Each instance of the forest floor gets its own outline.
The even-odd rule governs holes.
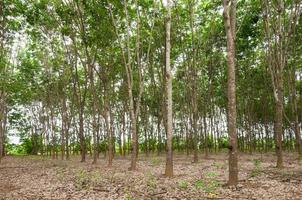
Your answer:
[[[284,154],[285,168],[281,170],[275,168],[275,156],[271,154],[240,155],[239,164],[239,176],[240,182],[237,187],[226,187],[228,172],[227,154],[222,153],[213,155],[206,159],[202,159],[197,163],[192,163],[191,158],[184,155],[174,155],[174,169],[175,177],[166,179],[163,175],[165,164],[165,156],[154,156],[146,157],[139,155],[138,168],[135,172],[126,170],[130,164],[130,158],[116,158],[111,168],[107,168],[107,160],[99,159],[97,165],[92,165],[92,160],[89,156],[85,163],[79,162],[79,157],[75,156],[68,161],[56,160],[38,156],[6,156],[0,165],[0,200],[23,199],[36,200],[40,199],[57,200],[80,199],[78,200],[95,199],[174,199],[178,200],[191,199],[272,199],[276,200],[287,199],[302,199],[302,162],[296,159],[296,155],[289,153]]]

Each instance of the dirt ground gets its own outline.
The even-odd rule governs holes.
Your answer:
[[[11,200],[23,199],[36,200],[42,199],[60,200],[77,199],[81,200],[106,199],[176,199],[180,200],[187,199],[270,199],[279,200],[286,199],[295,200],[302,199],[302,162],[296,159],[297,155],[285,153],[285,168],[281,170],[275,169],[275,155],[269,154],[241,155],[239,160],[240,184],[236,187],[230,187],[226,186],[228,171],[227,154],[222,154],[211,155],[209,159],[202,159],[197,163],[191,163],[192,158],[177,154],[174,158],[174,178],[169,179],[164,177],[165,158],[155,156],[145,157],[140,155],[137,172],[127,171],[130,164],[129,158],[116,158],[112,168],[107,168],[107,161],[103,158],[99,159],[97,165],[92,165],[92,160],[89,156],[86,163],[79,163],[80,158],[75,156],[68,161],[57,160],[36,156],[6,156],[0,165],[0,199]]]

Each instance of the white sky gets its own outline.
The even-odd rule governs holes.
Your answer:
[[[8,136],[9,140],[9,143],[18,144],[20,144],[20,138],[17,136]]]

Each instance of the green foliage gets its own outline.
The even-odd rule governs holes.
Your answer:
[[[210,171],[205,174],[205,175],[210,178],[213,178],[217,176],[218,174],[216,172]]]
[[[186,148],[186,140],[180,138],[176,136],[176,137],[173,138],[173,145],[175,148],[176,149],[180,151],[184,151]]]
[[[260,168],[261,166],[261,160],[259,159],[253,159],[253,163],[255,167],[256,168]]]
[[[153,156],[151,160],[152,167],[153,166],[158,166],[160,163],[160,159],[157,157]]]
[[[147,187],[151,190],[155,190],[157,186],[157,182],[153,174],[149,171],[147,174]]]
[[[88,172],[86,170],[82,169],[78,171],[77,171],[75,175],[75,180],[74,178],[76,188],[80,190],[86,189],[90,189],[98,185],[101,180],[102,180],[102,176],[101,176],[100,172],[96,171]]]
[[[74,142],[69,145],[72,146],[73,151],[76,153],[78,153],[79,152],[81,148],[80,147],[80,142]]]
[[[99,142],[101,143],[98,144],[98,151],[101,152],[105,152],[107,149],[108,145],[107,142],[108,144],[107,140],[103,140]]]
[[[217,188],[221,186],[221,183],[220,182],[216,180],[213,180],[209,182],[205,188],[204,187],[205,192],[209,193],[213,193]]]
[[[24,138],[21,142],[20,144],[6,144],[6,150],[9,155],[37,155],[40,150],[41,152],[42,146],[42,138],[39,136],[35,136],[37,137],[28,138]]]
[[[217,188],[221,186],[221,183],[218,181],[214,179],[214,180],[207,181],[207,182],[200,180],[195,181],[194,183],[194,187],[197,189],[201,189],[205,191],[207,193],[214,193]]]
[[[8,155],[23,155],[27,154],[25,148],[24,150],[24,145],[20,144],[8,144],[10,143],[6,144],[6,150]]]
[[[165,86],[164,82],[165,18],[166,10],[160,1],[129,1],[126,14],[123,1],[74,1],[43,0],[38,1],[4,0],[3,14],[5,21],[3,29],[5,37],[3,39],[4,48],[0,50],[0,93],[6,96],[2,100],[9,111],[8,116],[9,131],[16,130],[23,141],[21,145],[7,146],[10,154],[38,154],[41,150],[41,138],[32,138],[31,129],[37,124],[37,134],[41,134],[41,130],[50,119],[50,110],[54,121],[61,121],[62,99],[66,99],[67,105],[68,120],[74,120],[70,126],[75,136],[78,128],[78,115],[83,112],[84,118],[85,145],[88,150],[92,148],[91,120],[94,114],[92,103],[96,103],[97,113],[101,115],[105,106],[105,98],[109,99],[110,110],[114,124],[115,133],[125,114],[129,112],[129,101],[127,79],[125,64],[130,63],[133,99],[135,106],[141,100],[141,108],[137,126],[140,152],[145,152],[147,145],[150,151],[165,151],[164,130],[165,98],[163,94]],[[227,97],[226,40],[220,1],[196,1],[192,4],[188,1],[180,0],[172,6],[171,61],[173,68],[173,117],[175,122],[173,144],[174,149],[181,151],[191,148],[193,99],[197,102],[196,108],[199,120],[204,117],[214,119],[214,124],[226,114]],[[249,121],[253,127],[262,127],[273,123],[274,113],[274,100],[270,75],[267,64],[267,41],[262,17],[263,13],[262,0],[238,1],[237,9],[236,54],[236,107],[238,115],[237,126],[243,134],[238,139],[239,145],[245,146],[247,131],[246,122]],[[301,54],[302,18],[300,17],[295,30],[289,39],[289,48],[286,54],[284,78],[284,114],[290,119],[283,125],[286,134],[296,116],[301,120],[301,113],[293,113],[292,106],[291,87],[296,89],[297,110],[301,110],[301,80],[295,80],[290,84],[289,75],[293,72],[294,76],[301,71],[302,61]],[[227,149],[229,145],[226,130],[217,130],[214,135],[219,134],[219,138],[211,137],[213,129],[207,129],[206,145],[204,135],[198,138],[199,149],[209,148],[213,149],[217,141],[220,149]],[[269,149],[275,148],[272,133],[268,133],[270,137],[264,141],[255,136],[256,148],[264,145]],[[52,146],[58,149],[61,129],[60,125],[56,124],[50,129],[55,131]],[[289,20],[290,6],[293,1],[286,1],[283,22],[285,28],[290,24]],[[98,146],[98,152],[105,152],[108,148],[107,138],[102,138]],[[285,136],[283,145],[289,149],[295,146],[294,138]],[[72,138],[69,144],[75,152],[80,152],[80,146],[76,139]],[[142,98],[138,100],[140,78],[142,78]],[[158,122],[161,136],[160,142],[155,126]],[[148,131],[148,139],[142,132],[143,126]],[[273,9],[271,19],[277,18]],[[271,5],[276,5],[277,1],[271,1]],[[142,77],[138,76],[141,69],[143,73]],[[96,91],[95,100],[92,91]],[[149,122],[143,122],[142,117]],[[126,150],[130,148],[126,143]],[[151,163],[158,165],[157,161]],[[126,126],[128,128],[128,116]]]
[[[157,140],[155,138],[151,139],[147,139],[143,138],[142,139],[139,143],[139,147],[141,152],[145,152],[146,148],[146,145],[145,145],[147,142],[148,146],[149,151],[155,151],[156,149],[156,147],[158,144]],[[127,144],[127,149],[129,148]]]
[[[253,159],[253,161],[254,169],[252,170],[251,177],[255,177],[259,175],[261,172],[261,160],[259,159]]]
[[[126,200],[134,200],[134,199],[131,195],[127,194],[126,196]]]
[[[218,143],[220,148],[228,148],[229,146],[229,141],[227,136],[223,136],[219,138],[218,139]]]
[[[178,186],[182,189],[187,189],[188,187],[188,182],[184,180],[180,180],[178,183]]]
[[[218,169],[220,169],[224,168],[224,163],[222,162],[218,162],[214,161],[213,166],[214,166]]]
[[[194,182],[194,187],[197,189],[201,189],[205,188],[206,185],[204,181],[200,180],[198,180]]]
[[[90,178],[88,173],[84,170],[81,170],[77,172],[75,176],[75,184],[76,188],[81,189],[87,189],[91,186],[89,185],[90,183]]]

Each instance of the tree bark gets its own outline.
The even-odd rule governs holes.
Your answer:
[[[61,159],[64,160],[65,154],[65,146],[66,148],[65,142],[66,144],[65,140],[67,139],[66,136],[67,129],[66,131],[67,125],[67,115],[66,111],[67,113],[66,102],[66,98],[65,94],[62,94],[62,112],[61,117],[62,115],[61,133]]]
[[[111,122],[110,106],[109,97],[110,99],[109,92],[109,84],[107,80],[106,80],[103,82],[104,86],[104,114],[106,129],[108,141],[108,166],[110,167],[112,166],[113,158],[113,153],[114,155],[113,148],[113,135],[112,131]]]
[[[192,0],[190,0],[189,5],[190,3],[190,26],[191,30],[192,50],[191,55],[192,53],[192,57],[190,65],[191,65],[191,84],[192,92],[191,96],[192,100],[192,118],[193,138],[193,143],[194,153],[193,160],[195,163],[198,162],[198,140],[197,121],[198,116],[197,111],[198,111],[197,104],[197,95],[196,68],[195,63],[196,65],[196,56],[195,43],[194,24],[194,6],[195,2]]]
[[[168,178],[173,176],[173,156],[172,147],[173,143],[172,142],[173,137],[172,110],[172,76],[170,62],[170,52],[171,46],[170,42],[171,20],[171,4],[170,0],[167,0],[167,6],[166,27],[166,61],[165,66],[166,92],[166,117],[167,121],[166,125],[167,145],[166,166],[165,170],[165,174]]]
[[[136,170],[137,157],[138,153],[138,148],[137,125],[137,118],[139,114],[140,104],[143,87],[141,69],[140,57],[139,53],[140,37],[140,31],[139,33],[140,26],[140,22],[139,9],[136,0],[137,12],[137,28],[136,49],[137,61],[139,80],[139,90],[138,95],[136,99],[136,105],[134,102],[133,87],[134,89],[133,78],[132,61],[131,57],[130,36],[131,33],[130,28],[128,11],[128,7],[127,0],[124,0],[124,10],[126,18],[126,53],[125,52],[121,41],[119,37],[115,20],[112,12],[111,7],[109,9],[114,27],[117,38],[118,37],[120,48],[121,46],[123,61],[124,61],[127,79],[127,88],[129,100],[129,104],[128,108],[130,114],[130,118],[131,148],[132,152],[131,159],[131,164],[128,170]],[[127,52],[127,59],[125,54],[126,54]]]
[[[79,137],[80,141],[81,155],[81,162],[85,162],[86,158],[86,146],[84,132],[84,116],[83,118],[84,113],[83,109],[84,109],[82,105],[79,112]]]
[[[299,122],[299,118],[297,105],[296,90],[296,66],[295,68],[296,63],[293,63],[291,66],[289,78],[289,83],[290,93],[291,99],[290,97],[291,103],[291,109],[293,117],[294,125],[294,130],[296,142],[296,148],[298,152],[300,160],[301,158],[302,160],[302,149],[301,136]]]
[[[5,110],[6,100],[5,89],[3,85],[1,83],[0,90],[0,164],[2,159],[2,158],[4,155],[4,133],[6,128],[5,127],[5,113],[4,115]],[[4,5],[4,1],[1,1],[0,4],[0,46],[0,73],[5,73],[6,70],[5,59],[4,42],[5,38],[5,24]]]
[[[97,98],[95,86],[94,81],[94,68],[91,63],[88,63],[89,67],[90,85],[90,91],[92,95],[92,124],[93,142],[93,164],[96,164],[97,160],[97,121],[96,117],[97,111],[97,106],[96,101],[97,103]],[[88,62],[90,62],[90,59],[88,59]]]
[[[227,114],[228,124],[229,146],[229,178],[228,185],[238,185],[238,158],[237,145],[236,122],[236,96],[235,73],[235,45],[236,23],[236,0],[223,0],[223,6],[224,10],[223,14],[224,16],[224,23],[226,32],[227,40],[227,62],[228,68],[227,72],[228,82],[228,110]]]

